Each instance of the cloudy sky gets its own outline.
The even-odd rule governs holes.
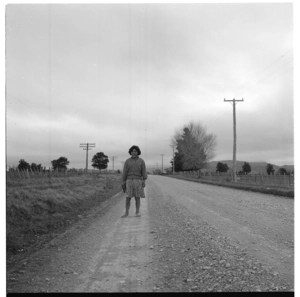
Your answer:
[[[65,155],[70,162],[69,168],[85,168],[85,151],[79,147],[81,143],[96,143],[95,148],[89,151],[89,169],[92,156],[98,152],[103,152],[111,158],[115,156],[115,169],[122,167],[121,162],[129,158],[128,149],[133,145],[138,145],[142,152],[141,156],[149,167],[161,166],[162,159],[165,167],[169,167],[172,156],[170,141],[175,131],[190,121],[200,122],[217,137],[216,160],[232,160],[233,146],[233,106],[223,100],[245,99],[236,105],[237,117],[237,160],[250,162],[263,161],[279,165],[294,164],[294,93],[293,3],[258,3],[206,4],[202,3],[182,4],[163,3],[159,4],[103,4],[10,4],[6,5],[6,141],[8,166],[17,166],[20,159],[50,167],[53,160]],[[112,169],[112,159],[108,168]]]

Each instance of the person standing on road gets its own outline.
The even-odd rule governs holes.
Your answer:
[[[144,160],[139,157],[141,152],[138,146],[134,145],[129,149],[130,158],[126,160],[124,165],[122,179],[123,183],[123,187],[126,186],[126,196],[125,213],[121,218],[127,217],[129,213],[130,203],[131,198],[135,196],[136,208],[136,216],[140,216],[139,210],[140,208],[140,198],[145,198],[144,188],[146,185],[147,174]]]

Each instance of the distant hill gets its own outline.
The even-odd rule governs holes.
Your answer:
[[[250,164],[251,168],[251,173],[266,173],[266,167],[268,163],[266,162],[247,162]],[[216,171],[217,162],[226,163],[230,169],[233,167],[233,161],[231,160],[222,160],[220,161],[214,161],[210,162],[206,165],[205,169],[209,171]],[[286,165],[280,166],[273,164],[272,164],[275,171],[276,172],[280,168],[284,168],[288,171],[290,171],[294,169],[294,165]],[[236,168],[237,172],[242,170],[242,165],[243,167],[245,161],[236,161]]]

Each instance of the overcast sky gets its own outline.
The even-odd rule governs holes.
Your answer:
[[[79,147],[80,143],[96,143],[95,148],[89,151],[89,169],[93,154],[103,152],[111,158],[115,155],[115,169],[122,167],[121,162],[129,158],[128,149],[133,145],[138,145],[142,152],[141,156],[149,167],[161,166],[163,153],[164,168],[169,167],[172,156],[170,140],[176,130],[191,121],[198,121],[217,137],[216,160],[232,160],[233,148],[233,106],[223,100],[245,99],[236,105],[237,133],[237,160],[249,162],[264,161],[279,165],[294,165],[293,54],[293,4],[284,3],[250,4],[243,3],[225,4],[206,4],[202,3],[184,4],[125,4],[7,4],[6,9],[6,107],[7,166],[17,166],[20,159],[50,167],[51,161],[62,156],[67,157],[70,162],[69,168],[85,168],[85,151]],[[112,159],[108,168],[112,170]]]

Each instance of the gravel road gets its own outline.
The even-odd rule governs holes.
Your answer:
[[[191,291],[208,292],[275,291],[294,291],[294,200],[280,197],[196,183],[159,176],[150,175],[147,182],[146,198],[141,200],[141,217],[134,217],[135,208],[133,198],[129,218],[120,218],[124,211],[125,199],[123,192],[118,194],[82,216],[80,221],[75,224],[63,234],[58,235],[42,249],[36,252],[11,269],[7,271],[7,292],[187,292]]]

